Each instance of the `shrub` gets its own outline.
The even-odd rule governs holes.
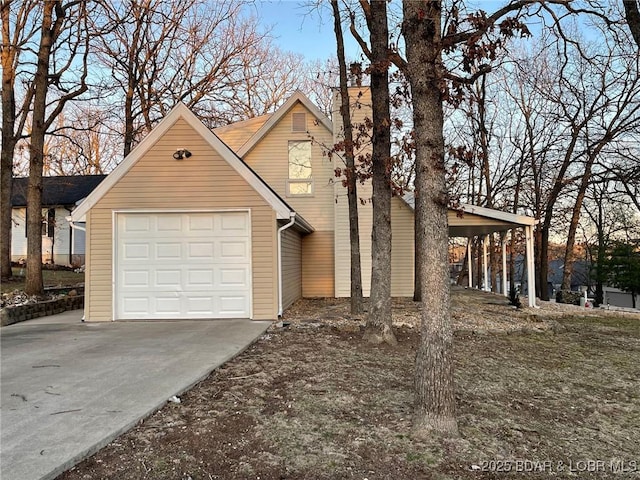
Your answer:
[[[580,299],[582,296],[582,293],[568,290],[559,290],[556,295],[556,302],[559,303],[578,305],[580,305]]]

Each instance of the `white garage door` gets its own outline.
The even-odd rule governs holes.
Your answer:
[[[117,213],[117,223],[115,307],[116,319],[186,319],[209,318],[249,318],[251,297],[250,254],[250,224],[248,212],[227,212],[199,213]]]

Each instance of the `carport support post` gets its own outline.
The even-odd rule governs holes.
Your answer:
[[[489,236],[486,234],[482,241],[483,259],[482,257],[483,277],[483,291],[490,291],[488,279],[487,253],[487,244],[489,241]]]
[[[472,261],[472,238],[470,237],[468,238],[467,251],[468,275],[468,286],[469,288],[473,288]]]
[[[535,299],[536,301],[535,290],[535,276],[534,253],[533,226],[529,225],[525,226],[527,273],[528,295],[528,307],[536,307]]]
[[[502,276],[501,274],[502,291],[504,296],[508,296],[507,287],[507,280],[506,257],[506,250],[507,236],[508,232],[506,231],[501,234],[502,258]]]

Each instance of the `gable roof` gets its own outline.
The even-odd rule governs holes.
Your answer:
[[[256,190],[275,211],[277,219],[289,219],[295,211],[272,189],[240,158],[208,128],[201,122],[191,110],[182,103],[178,103],[169,113],[130,153],[107,177],[73,212],[71,216],[73,221],[83,221],[86,214],[146,153],[179,119],[183,119],[251,186]],[[309,225],[304,219],[299,218],[303,224]]]
[[[234,151],[238,151],[256,132],[260,128],[261,128],[268,119],[274,115],[270,113],[256,117],[255,117],[242,121],[235,122],[224,126],[218,127],[213,129],[213,132],[222,140]]]
[[[528,216],[515,214],[469,204],[461,204],[460,208],[461,210],[449,208],[449,235],[453,237],[469,237],[481,235],[486,235],[495,232],[505,231],[519,227],[532,226],[538,223],[536,219]],[[415,209],[415,200],[413,191],[404,194],[402,198],[405,203],[413,210]]]
[[[77,175],[75,176],[61,176],[43,177],[42,180],[43,185],[42,202],[43,207],[52,206],[75,206],[76,203],[86,197],[108,176],[106,175]],[[13,185],[11,203],[13,207],[21,207],[27,205],[28,177],[18,177],[13,179]]]
[[[330,131],[333,132],[333,125],[330,119],[306,96],[301,91],[296,91],[249,139],[236,153],[242,158],[253,149],[257,144],[296,104],[300,103],[311,112],[322,125]]]

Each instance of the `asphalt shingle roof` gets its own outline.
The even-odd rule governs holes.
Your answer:
[[[43,177],[43,191],[42,206],[60,206],[64,205],[68,206],[75,205],[77,201],[81,200],[94,190],[102,181],[107,175],[81,175],[77,176],[65,176]],[[12,206],[17,207],[26,206],[28,178],[24,177],[18,177],[13,180]]]

